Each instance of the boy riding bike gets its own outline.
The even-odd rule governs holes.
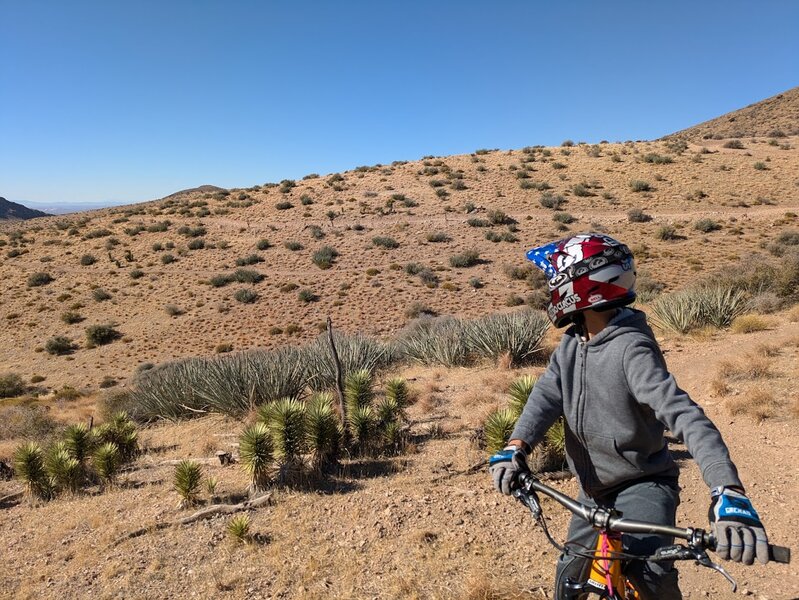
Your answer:
[[[744,489],[718,430],[668,372],[661,352],[643,312],[626,307],[634,301],[635,270],[632,254],[627,246],[604,234],[581,234],[532,249],[526,255],[547,275],[551,297],[547,313],[556,328],[569,325],[546,370],[535,386],[506,448],[490,458],[489,466],[497,490],[510,495],[517,475],[526,469],[526,456],[560,415],[565,418],[567,460],[580,485],[579,502],[619,510],[627,517],[673,526],[679,501],[678,470],[664,439],[665,428],[684,441],[711,490],[710,520],[720,557],[750,565],[755,561],[769,562],[766,532]],[[674,599],[682,598],[672,562],[633,562],[628,577],[635,583],[641,598]],[[567,547],[582,550],[594,548],[595,531],[584,520],[572,518],[567,537]],[[632,553],[650,555],[673,540],[658,535],[625,535],[624,544]],[[555,589],[567,565],[577,557],[566,553],[557,562]]]

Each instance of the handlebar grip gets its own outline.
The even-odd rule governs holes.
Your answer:
[[[787,564],[790,563],[791,555],[791,548],[774,545],[769,545],[768,549],[769,553],[769,560],[779,563]]]

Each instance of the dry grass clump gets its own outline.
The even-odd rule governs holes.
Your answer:
[[[770,321],[756,314],[747,314],[736,317],[731,324],[731,331],[735,333],[749,333],[766,330],[770,327]]]
[[[771,370],[771,362],[764,357],[752,356],[748,356],[738,361],[724,361],[720,362],[717,371],[720,378],[736,381],[761,379],[771,377],[773,374]]]
[[[736,396],[727,400],[726,407],[733,416],[744,415],[751,417],[756,421],[760,422],[776,415],[780,404],[775,398],[771,391],[762,389],[756,389],[748,393]]]

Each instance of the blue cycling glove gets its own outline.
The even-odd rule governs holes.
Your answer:
[[[493,478],[495,488],[502,493],[506,495],[510,495],[512,491],[512,486],[517,474],[524,472],[529,471],[526,460],[528,454],[521,448],[513,445],[507,447],[490,457],[489,462],[489,471]]]
[[[747,497],[743,494],[721,486],[712,490],[712,501],[709,513],[711,528],[716,539],[716,552],[721,558],[752,565],[755,558],[762,564],[768,563],[768,541],[765,530],[756,511]]]

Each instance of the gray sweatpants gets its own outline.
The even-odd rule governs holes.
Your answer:
[[[582,503],[594,506],[612,507],[622,512],[624,517],[667,525],[675,525],[676,509],[679,503],[679,489],[676,484],[650,481],[644,481],[631,484],[622,490],[610,495],[594,499],[590,498],[581,489],[578,499]],[[632,561],[625,572],[638,590],[642,600],[678,600],[682,598],[678,585],[678,574],[672,562],[652,562]],[[673,538],[646,534],[624,534],[622,539],[624,548],[635,554],[653,554],[659,546],[673,544]],[[566,545],[574,544],[575,549],[582,550],[587,547],[591,553],[595,548],[597,532],[582,519],[575,516],[570,522]],[[557,565],[555,582],[556,590],[566,566],[574,560],[584,560],[579,557],[561,555]]]

